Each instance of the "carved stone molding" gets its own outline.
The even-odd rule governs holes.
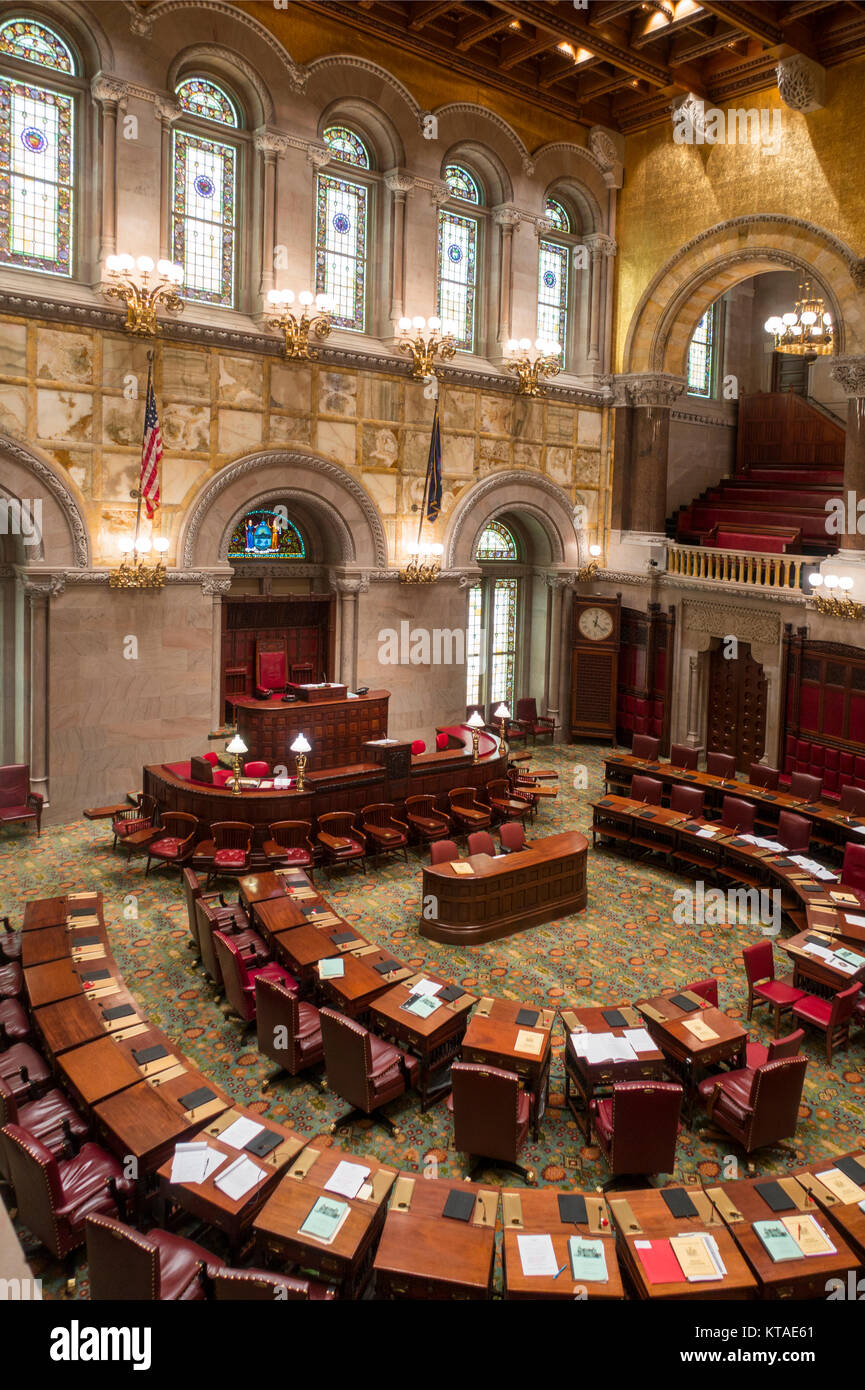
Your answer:
[[[850,272],[851,278],[858,289],[865,291],[865,258],[861,258],[853,263],[850,267]]]
[[[278,156],[285,153],[291,146],[287,137],[268,130],[264,129],[254,132],[254,148],[261,153]]]
[[[128,85],[120,79],[100,72],[91,80],[91,93],[94,99],[102,105],[114,104],[122,109],[126,108],[130,92]]]
[[[61,571],[51,571],[43,573],[20,566],[14,566],[17,580],[29,602],[47,599],[60,594],[64,591],[66,583],[66,574]]]
[[[394,168],[384,173],[383,180],[388,190],[396,194],[408,195],[415,188],[415,178],[404,169]]]
[[[686,380],[668,373],[658,372],[656,373],[632,373],[618,375],[610,379],[615,405],[620,406],[671,408],[674,402],[685,392]]]
[[[162,97],[157,97],[155,103],[156,110],[160,120],[169,125],[178,119],[183,115],[183,111],[179,104],[170,99]]]
[[[777,647],[781,639],[781,620],[779,614],[763,610],[704,600],[685,599],[682,605],[684,630],[699,634],[707,634],[711,637],[722,637],[734,635],[746,641]]]
[[[821,109],[825,106],[826,69],[800,52],[780,60],[776,68],[776,77],[779,95],[782,101],[789,109],[802,113],[806,113]]]
[[[454,102],[439,107],[432,113],[440,122],[447,117],[454,116],[462,131],[465,127],[464,117],[478,118],[492,124],[500,131],[516,150],[519,156],[523,170],[530,178],[534,171],[534,161],[523,141],[510,124],[500,116],[487,108],[476,103],[464,102]]]
[[[350,529],[336,508],[308,488],[289,486],[269,490],[246,499],[229,520],[224,527],[219,546],[220,557],[226,562],[230,538],[245,512],[287,500],[302,503],[325,514],[329,526],[339,541],[340,555],[339,564],[350,564],[355,558],[355,549]],[[319,573],[321,567],[318,563],[309,567],[291,566],[291,573],[300,575],[302,568],[308,568],[311,573]],[[274,573],[272,564],[268,562],[268,573]]]
[[[605,168],[604,164],[594,150],[569,141],[555,141],[544,145],[536,150],[532,156],[535,167],[539,164],[542,158],[548,155],[572,154],[590,164],[598,173],[603,175]]]
[[[254,66],[236,49],[224,44],[200,42],[191,45],[175,55],[168,70],[168,89],[174,91],[184,69],[189,70],[190,64],[208,60],[227,61],[241,73],[258,98],[265,124],[273,120],[274,110],[273,102],[270,92]]]
[[[603,233],[593,233],[586,235],[583,239],[584,243],[593,254],[599,254],[606,259],[614,258],[618,250],[618,245],[615,239]]]
[[[14,459],[35,476],[41,484],[58,502],[70,531],[76,566],[83,568],[90,564],[90,549],[88,529],[83,515],[74,496],[66,487],[59,476],[25,447],[7,436],[0,434],[0,456],[5,455]]]
[[[513,206],[508,204],[501,204],[492,209],[493,220],[495,224],[503,228],[511,230],[517,226],[522,219],[519,210]]]
[[[348,577],[334,575],[331,579],[331,585],[339,594],[356,597],[360,593],[365,593],[369,591],[370,576],[366,574],[358,576]]]
[[[341,53],[328,55],[314,60],[304,68],[305,82],[328,68],[350,66],[374,77],[377,81],[388,87],[399,96],[417,119],[421,113],[418,103],[409,91],[391,72],[372,61],[349,53]]]
[[[202,590],[205,595],[221,595],[230,591],[233,576],[202,575],[201,584]]]
[[[443,181],[433,182],[430,186],[431,203],[435,206],[440,206],[449,200],[452,196],[447,183]]]
[[[831,366],[830,375],[837,382],[848,397],[865,397],[865,355],[850,355],[836,358]]]
[[[211,11],[248,28],[276,55],[284,70],[293,90],[300,93],[304,91],[308,76],[308,70],[296,64],[278,38],[258,20],[235,5],[224,0],[156,0],[145,13],[137,9],[131,10],[130,26],[133,32],[148,37],[157,18],[189,9]]]
[[[308,162],[317,170],[326,166],[333,158],[333,152],[328,145],[317,145],[310,143],[307,147],[306,153]]]
[[[595,126],[589,130],[587,141],[589,151],[593,154],[601,167],[607,169],[624,162],[624,139],[621,134],[605,127]]]

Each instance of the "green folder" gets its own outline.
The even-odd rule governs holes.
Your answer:
[[[348,1208],[346,1203],[327,1197],[319,1197],[299,1230],[300,1234],[308,1235],[325,1242],[331,1242]]]
[[[845,948],[837,948],[834,954],[849,964],[858,968],[865,962],[865,958]]]
[[[339,978],[344,976],[345,972],[345,964],[342,957],[336,957],[332,958],[324,958],[319,963],[319,975],[321,979]]]
[[[568,1247],[574,1281],[597,1282],[607,1282],[609,1277],[607,1269],[604,1240],[589,1240],[579,1236],[571,1236],[568,1242]]]
[[[405,1005],[406,1010],[423,1019],[427,1018],[440,1007],[439,1000],[433,996],[426,995],[422,995],[409,1004]]]
[[[753,1228],[755,1232],[774,1262],[779,1262],[794,1259],[804,1258],[803,1252],[791,1234],[782,1223],[770,1220],[761,1220],[753,1223]]]

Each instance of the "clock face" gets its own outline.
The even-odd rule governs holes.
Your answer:
[[[607,609],[594,606],[584,609],[580,616],[578,624],[579,630],[583,637],[590,641],[599,642],[607,639],[611,635],[614,625],[613,617]]]

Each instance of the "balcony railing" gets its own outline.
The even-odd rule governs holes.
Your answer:
[[[802,569],[813,566],[819,568],[820,558],[800,555],[770,554],[692,546],[668,545],[667,562],[667,574],[700,582],[733,583],[760,589],[779,591],[802,592]]]

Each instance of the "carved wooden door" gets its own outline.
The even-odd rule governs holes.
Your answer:
[[[747,772],[751,762],[759,761],[765,749],[766,707],[767,689],[762,667],[751,656],[749,643],[739,642],[736,656],[725,656],[725,650],[729,650],[729,641],[722,641],[716,650],[711,653],[707,729],[707,746],[709,750],[726,752],[735,755],[737,771]]]

